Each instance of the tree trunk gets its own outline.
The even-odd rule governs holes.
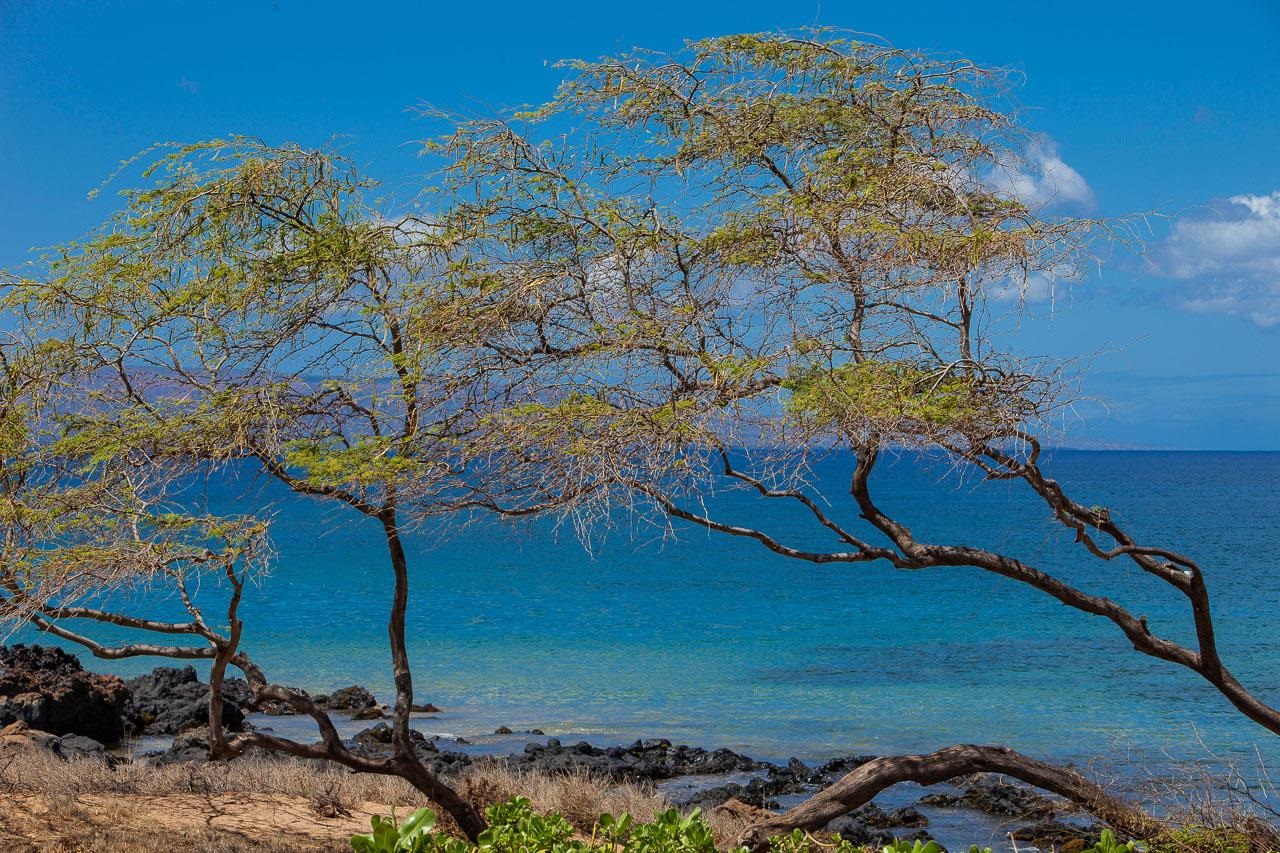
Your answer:
[[[831,821],[868,802],[883,790],[895,784],[908,781],[928,786],[957,777],[980,772],[1000,773],[1067,798],[1117,830],[1135,837],[1148,837],[1161,830],[1161,824],[1149,815],[1114,798],[1101,787],[1072,771],[1030,758],[1004,747],[961,744],[945,748],[929,754],[877,758],[862,765],[833,785],[801,804],[771,819],[752,825],[742,832],[736,842],[756,853],[767,851],[771,837],[798,829],[816,831]]]
[[[392,724],[392,742],[396,766],[407,780],[450,814],[470,840],[474,842],[487,827],[486,822],[474,806],[445,783],[416,757],[410,736],[409,718],[414,692],[406,640],[406,618],[409,590],[407,558],[400,537],[393,504],[381,515],[395,580],[392,606],[388,623],[389,642],[392,655],[396,700]]]
[[[471,802],[464,798],[446,784],[419,760],[415,758],[399,762],[401,772],[399,774],[451,816],[471,842],[476,842],[479,836],[487,827],[486,822]]]

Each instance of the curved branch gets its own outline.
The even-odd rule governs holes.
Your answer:
[[[870,547],[849,552],[815,552],[798,549],[783,544],[759,529],[727,524],[683,509],[662,492],[644,483],[629,480],[628,485],[656,502],[667,514],[718,532],[754,539],[770,550],[784,556],[816,563],[844,563],[867,562],[883,559],[901,567],[907,567],[900,555],[888,549]]]
[[[888,787],[903,782],[913,782],[927,786],[965,775],[984,772],[1005,774],[1026,783],[1066,798],[1122,833],[1139,838],[1152,837],[1164,827],[1155,818],[1114,798],[1101,787],[1072,771],[1031,758],[1005,747],[960,744],[927,754],[876,758],[863,764],[830,787],[783,813],[746,828],[734,842],[758,853],[768,850],[770,837],[799,829],[810,831],[821,829],[829,822],[863,805]]]

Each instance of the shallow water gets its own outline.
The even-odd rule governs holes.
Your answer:
[[[1136,655],[1110,623],[1071,611],[1033,590],[968,569],[898,572],[882,566],[812,565],[776,557],[754,543],[681,526],[674,540],[649,527],[619,531],[596,543],[592,557],[566,529],[477,523],[446,537],[422,531],[411,536],[413,587],[410,638],[418,697],[446,709],[431,726],[468,738],[503,725],[616,743],[653,735],[707,747],[726,746],[769,760],[926,750],[960,741],[1002,743],[1032,754],[1083,763],[1103,754],[1111,767],[1208,756],[1280,762],[1279,740],[1242,718],[1204,682],[1172,665]],[[1210,577],[1225,660],[1259,695],[1280,703],[1280,561],[1275,548],[1280,522],[1280,453],[1062,452],[1048,466],[1084,503],[1106,505],[1145,541],[1167,545],[1197,557]],[[319,690],[360,682],[388,699],[391,687],[384,640],[389,573],[377,529],[343,510],[244,477],[211,485],[209,502],[225,508],[247,490],[274,503],[277,565],[245,602],[246,647],[274,680]],[[1150,615],[1153,629],[1187,638],[1190,622],[1178,594],[1126,564],[1093,561],[1049,522],[1046,508],[1015,485],[956,480],[940,468],[903,460],[877,473],[880,503],[929,539],[1002,548]],[[796,546],[828,547],[832,538],[783,508],[736,493],[716,497],[711,508],[737,521],[770,526]],[[816,467],[839,516],[853,518],[845,493],[848,460],[835,458]],[[93,662],[94,668],[134,673],[153,661]]]

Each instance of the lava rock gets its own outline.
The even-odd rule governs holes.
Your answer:
[[[71,759],[87,760],[109,765],[115,765],[114,757],[108,754],[104,745],[100,742],[82,735],[63,735],[58,739],[58,743],[55,751],[64,758]]]
[[[557,738],[552,738],[544,745],[536,742],[526,745],[524,752],[504,760],[517,768],[555,773],[566,772],[584,772],[621,781],[655,781],[683,776],[764,770],[770,766],[725,749],[709,751],[701,748],[675,745],[664,739],[637,741],[630,746],[598,749],[585,742],[566,747]]]
[[[359,709],[352,713],[351,718],[357,721],[362,721],[382,719],[386,717],[386,714],[382,708],[375,705],[376,706],[364,707]]]
[[[441,709],[431,703],[427,703],[423,704],[414,704],[410,706],[411,712],[420,713],[441,713]]]
[[[373,694],[365,688],[357,685],[352,685],[335,691],[327,696],[321,696],[315,697],[315,702],[322,707],[331,710],[356,712],[376,706],[377,702]]]
[[[828,785],[834,783],[862,765],[874,760],[875,756],[867,755],[854,755],[831,760],[821,765],[810,772],[809,779],[813,784]]]
[[[373,726],[362,730],[352,737],[349,742],[349,746],[366,754],[384,754],[390,751],[388,747],[393,743],[393,731],[390,725],[384,721]],[[416,752],[437,752],[438,750],[433,741],[417,730],[410,729],[410,742]]]
[[[67,735],[59,736],[32,728],[24,722],[17,721],[0,729],[0,756],[7,756],[15,753],[32,751],[47,752],[65,760],[92,761],[114,767],[115,759],[107,753],[105,746],[100,742],[82,735]]]
[[[874,802],[865,804],[844,817],[851,817],[861,821],[871,827],[883,829],[904,827],[911,828],[916,828],[928,825],[928,818],[912,807],[905,807],[886,812]]]
[[[827,824],[826,829],[853,845],[867,846],[880,848],[893,843],[894,835],[890,830],[872,827],[853,815],[847,815],[835,819]]]
[[[755,808],[773,811],[779,808],[778,802],[772,798],[774,788],[766,779],[753,779],[745,785],[732,783],[702,790],[689,797],[680,800],[675,804],[685,807],[697,806],[707,811],[733,801]]]
[[[1101,826],[1084,826],[1069,824],[1049,817],[1029,825],[1018,827],[1009,834],[1013,840],[1027,842],[1038,848],[1062,850],[1070,849],[1081,850],[1094,846],[1101,840]]]
[[[495,735],[508,735],[513,734],[513,730],[506,726],[499,726],[494,732]]]
[[[891,843],[896,836],[912,839],[928,840],[928,834],[920,832],[907,836],[890,831],[895,828],[918,828],[928,825],[928,819],[914,808],[906,807],[887,812],[875,803],[868,803],[855,810],[830,822],[825,828],[853,844],[881,847]]]
[[[931,794],[918,801],[921,805],[948,807],[967,807],[990,814],[1028,819],[1051,818],[1054,814],[1053,802],[1027,787],[1008,782],[997,776],[984,775],[977,778],[965,787],[961,795]]]
[[[207,761],[212,741],[208,726],[186,729],[176,736],[168,750],[150,759],[155,763],[164,765],[182,763],[202,763]]]
[[[131,679],[128,683],[132,696],[131,708],[133,725],[138,732],[149,735],[175,734],[208,724],[209,685],[200,680],[192,666],[182,668],[156,667],[151,674]],[[225,694],[223,698],[222,720],[225,728],[232,732],[244,730],[244,709],[236,702]]]
[[[376,725],[362,730],[353,736],[352,740],[355,744],[365,746],[388,745],[392,742],[392,729],[387,723],[380,723]],[[415,731],[411,731],[411,735],[420,734]]]
[[[95,674],[84,670],[76,657],[59,648],[19,645],[0,647],[0,726],[22,722],[35,729],[58,735],[82,735],[105,744],[117,744],[124,734],[129,691],[124,681],[116,676]]]

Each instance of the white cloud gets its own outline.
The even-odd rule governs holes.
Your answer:
[[[999,168],[989,177],[988,182],[998,189],[1010,193],[1032,208],[1054,205],[1071,205],[1089,207],[1095,202],[1093,192],[1083,176],[1063,160],[1055,143],[1047,138],[1038,138],[1029,144],[1022,160]]]
[[[995,283],[992,288],[991,295],[996,302],[1007,303],[1017,302],[1022,303],[1035,303],[1049,301],[1055,294],[1057,277],[1044,272],[1034,272],[1024,276],[1004,279]]]
[[[1159,274],[1182,284],[1171,297],[1177,306],[1191,312],[1245,317],[1261,327],[1280,327],[1280,190],[1267,195],[1238,195],[1211,205],[1207,214],[1175,220],[1169,236],[1154,252],[1153,261]]]

